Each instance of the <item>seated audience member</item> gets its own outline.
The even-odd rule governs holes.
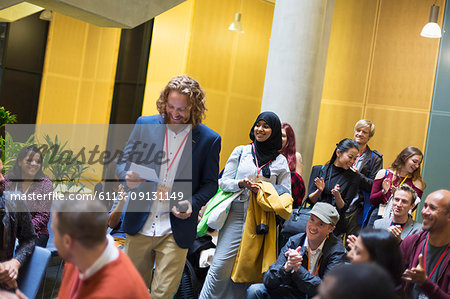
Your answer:
[[[444,298],[450,298],[450,256],[449,252],[450,240],[450,190],[439,190],[432,193],[426,198],[422,212],[422,232],[406,237],[400,245],[403,256],[404,267],[408,269],[403,273],[404,287],[405,291],[410,298],[431,298],[435,299]]]
[[[331,270],[325,277],[322,284],[318,287],[318,295],[312,299],[393,299],[397,298],[394,291],[394,285],[388,273],[381,267],[375,264],[362,263],[360,264],[352,264],[342,265]]]
[[[391,218],[385,218],[379,219],[374,222],[374,228],[385,229],[389,230],[399,241],[403,240],[407,236],[420,232],[422,225],[414,221],[409,213],[409,211],[413,209],[417,196],[416,192],[409,185],[403,184],[398,187],[393,193],[392,206],[393,213]]]
[[[344,262],[345,256],[345,250],[341,241],[332,234],[336,224],[339,220],[339,215],[335,207],[327,203],[319,203],[315,204],[311,211],[311,215],[307,224],[306,233],[302,233],[292,236],[283,248],[277,260],[264,275],[264,284],[254,284],[249,287],[247,291],[247,298],[296,298],[309,297],[313,296],[317,293],[317,289],[326,273],[335,266]]]
[[[107,220],[105,207],[98,201],[80,201],[74,202],[61,201],[53,203],[54,211],[51,226],[55,236],[54,242],[59,254],[66,261],[58,299],[73,298],[150,298],[150,293],[143,280],[128,257],[114,245],[112,237],[106,234]]]
[[[351,250],[349,251],[347,256],[352,263],[367,263],[369,262],[377,264],[385,269],[391,276],[392,281],[398,286],[397,290],[401,290],[402,258],[399,246],[398,241],[393,235],[386,230],[365,228],[358,237],[351,235],[348,239],[348,243]]]
[[[5,200],[3,192],[4,178],[2,174],[3,164],[0,159],[0,247],[0,288],[13,289],[17,288],[17,280],[19,269],[31,255],[34,249],[36,237],[30,214],[25,211],[26,206],[20,207],[20,202],[16,203],[10,200]],[[14,253],[16,238],[19,244]],[[0,154],[1,157],[1,149]]]
[[[353,140],[347,138],[342,140],[338,143],[333,151],[332,157],[328,163],[324,165],[317,165],[312,167],[308,189],[308,201],[312,204],[319,202],[326,202],[336,207],[340,215],[340,219],[336,226],[334,233],[337,237],[346,233],[345,212],[348,209],[349,205],[358,192],[360,178],[358,174],[351,170],[350,168],[354,163],[359,151],[358,144]]]
[[[365,119],[361,119],[354,125],[354,141],[358,144],[359,152],[352,167],[350,169],[359,175],[360,178],[359,191],[351,201],[345,215],[347,227],[347,234],[358,234],[361,227],[360,225],[367,216],[370,210],[370,200],[369,200],[374,178],[379,170],[383,168],[383,158],[381,154],[375,150],[372,150],[368,145],[369,140],[374,136],[375,130],[375,125],[369,120]]]
[[[111,209],[108,213],[108,226],[112,229],[110,235],[114,238],[114,242],[116,246],[123,250],[126,238],[126,234],[122,226],[125,215],[127,209],[128,203],[126,196],[124,192],[123,185],[120,184],[117,189],[118,195],[111,208]]]
[[[370,202],[377,207],[372,212],[368,225],[369,227],[373,226],[374,221],[380,218],[391,218],[392,209],[390,199],[395,188],[403,184],[407,184],[415,190],[419,200],[426,186],[424,181],[421,176],[420,165],[423,159],[423,153],[417,148],[412,146],[408,146],[400,152],[389,169],[381,169],[377,174],[373,183],[372,189],[370,197]]]
[[[49,238],[48,225],[52,201],[48,195],[53,191],[53,185],[51,180],[43,173],[42,166],[44,160],[41,151],[34,145],[22,147],[19,153],[12,169],[5,177],[5,191],[19,192],[24,195],[29,199],[41,196],[41,200],[26,200],[32,221],[37,237],[36,242],[36,246],[46,247]]]

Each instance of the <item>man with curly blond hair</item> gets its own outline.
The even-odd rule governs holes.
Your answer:
[[[118,163],[117,172],[120,179],[126,182],[129,193],[129,205],[124,218],[123,227],[127,235],[124,251],[128,254],[149,287],[153,298],[171,298],[177,291],[184,267],[188,249],[192,244],[196,236],[196,226],[199,209],[214,195],[218,188],[219,156],[221,145],[221,137],[202,123],[206,111],[205,102],[205,94],[197,81],[187,75],[175,76],[166,86],[157,101],[159,115],[139,117],[125,148],[123,159]],[[159,174],[157,181],[145,176],[149,167]],[[152,159],[148,159],[155,149],[159,149]]]

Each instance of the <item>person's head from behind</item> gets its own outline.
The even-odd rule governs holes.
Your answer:
[[[158,111],[164,118],[166,124],[190,124],[194,127],[202,122],[202,120],[205,116],[206,108],[205,103],[206,101],[205,94],[198,81],[186,75],[180,75],[171,79],[164,89],[163,89],[157,102],[157,107]]]
[[[414,209],[416,198],[417,200],[417,194],[413,188],[406,184],[402,184],[394,190],[393,195],[392,203],[393,207],[392,206],[394,216],[401,218],[407,217],[410,210]]]
[[[408,146],[400,152],[392,164],[391,168],[398,172],[405,172],[409,175],[412,176],[413,180],[420,178],[420,165],[423,159],[423,153],[417,148],[412,146]]]
[[[58,250],[58,254],[65,260],[73,263],[77,255],[81,251],[78,249],[88,250],[95,249],[106,244],[107,220],[107,213],[103,204],[96,200],[75,201],[63,200],[53,202],[53,213],[51,227],[54,233],[54,243]]]
[[[332,269],[325,277],[318,289],[318,294],[312,298],[317,299],[392,299],[396,298],[394,284],[388,273],[381,267],[375,264],[365,263],[358,264],[348,264],[339,266]]]
[[[375,132],[375,126],[372,122],[372,121],[365,119],[361,119],[355,124],[354,131],[354,139],[358,144],[359,145],[366,145]]]
[[[315,204],[310,213],[310,217],[307,223],[306,231],[307,237],[309,242],[312,247],[317,247],[313,245],[320,245],[322,241],[326,239],[328,235],[332,233],[336,225],[339,220],[339,214],[335,207],[327,203],[319,202]]]
[[[442,189],[436,191],[429,194],[425,200],[423,208],[421,212],[423,221],[422,225],[422,229],[431,233],[436,234],[448,234],[450,227],[450,191]]]
[[[352,139],[347,138],[342,140],[337,144],[335,149],[329,162],[329,164],[333,164],[338,167],[345,169],[349,169],[353,164],[359,152],[358,144]]]
[[[12,179],[38,179],[44,176],[42,169],[43,156],[39,148],[33,145],[22,147],[22,149],[19,152],[16,160],[12,170]]]
[[[392,278],[396,283],[400,283],[401,273],[402,275],[402,259],[398,241],[394,236],[394,235],[387,230],[381,229],[374,229],[366,228],[361,232],[356,241],[354,248],[348,252],[348,258],[353,263],[360,263],[369,262],[377,264],[384,268],[390,273]]]

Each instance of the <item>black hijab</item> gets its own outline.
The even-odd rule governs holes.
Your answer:
[[[254,124],[251,129],[249,134],[250,138],[254,143],[256,152],[252,149],[253,160],[256,166],[255,154],[258,161],[258,165],[261,166],[267,163],[267,162],[275,160],[278,155],[282,145],[281,123],[280,120],[276,114],[272,112],[262,112],[257,118]],[[267,140],[263,142],[258,142],[255,137],[254,133],[254,129],[259,120],[262,120],[266,122],[272,130],[271,134]],[[270,174],[269,163],[262,168],[262,173],[265,178],[270,178]]]

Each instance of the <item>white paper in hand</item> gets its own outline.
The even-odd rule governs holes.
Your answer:
[[[129,170],[139,174],[140,177],[146,180],[155,182],[159,182],[159,179],[157,175],[155,170],[152,168],[147,167],[133,163],[131,163]]]

